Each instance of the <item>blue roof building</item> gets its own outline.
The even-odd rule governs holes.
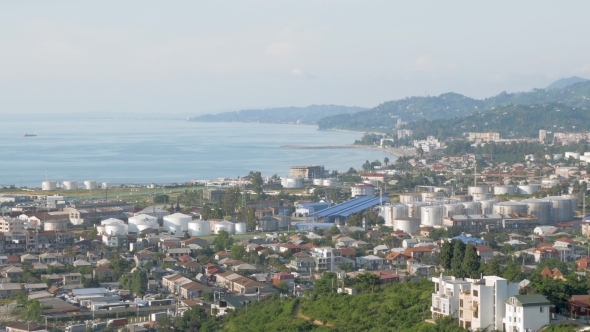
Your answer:
[[[453,236],[452,240],[459,240],[466,244],[472,244],[476,246],[488,246],[488,245],[487,241],[478,238],[470,237],[463,235],[459,235],[454,237]]]

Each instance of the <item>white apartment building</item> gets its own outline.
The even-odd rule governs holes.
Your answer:
[[[503,330],[503,319],[505,316],[505,301],[510,297],[518,294],[518,283],[511,283],[506,279],[495,276],[485,276],[481,279],[468,279],[471,283],[471,289],[463,291],[459,295],[459,323],[461,327],[473,330]]]
[[[371,197],[375,196],[375,186],[374,186],[370,184],[363,183],[361,183],[351,187],[351,196],[354,197],[363,196],[367,196]]]
[[[431,305],[432,318],[435,319],[441,316],[451,316],[455,318],[459,318],[459,296],[461,293],[471,289],[471,282],[462,278],[457,278],[450,276],[443,276],[442,274],[438,277],[434,277],[431,279],[435,286],[435,291],[432,295],[432,307]]]
[[[0,232],[21,232],[25,230],[24,226],[25,222],[24,220],[17,218],[16,219],[12,218],[0,218]]]
[[[509,297],[505,302],[505,316],[503,320],[503,330],[507,332],[533,332],[540,331],[540,329],[550,323],[550,315],[549,311],[550,303],[542,294],[530,294],[528,295],[517,295]]]
[[[342,263],[342,254],[340,249],[336,249],[329,247],[322,247],[318,248],[313,248],[312,256],[316,262],[316,271],[329,271],[336,272],[339,264]]]

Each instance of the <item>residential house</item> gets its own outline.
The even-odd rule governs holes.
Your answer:
[[[194,281],[179,274],[171,274],[173,275],[164,276],[162,279],[162,287],[166,289],[168,291],[172,293],[175,293],[180,291],[180,287],[183,285],[188,284]]]
[[[316,260],[308,254],[301,252],[305,255],[294,256],[291,261],[287,265],[287,267],[301,274],[305,274],[310,275],[312,271],[316,271]]]
[[[191,249],[187,248],[176,248],[172,249],[168,249],[166,253],[167,256],[177,259],[178,258],[181,256],[185,255],[189,255],[191,253]]]
[[[11,267],[9,267],[3,270],[3,275],[7,278],[13,279],[14,278],[21,278],[23,275],[23,269],[19,267],[13,266]]]
[[[137,266],[143,266],[148,262],[152,262],[152,264],[157,264],[157,260],[154,256],[154,253],[149,250],[146,249],[138,251],[134,256],[134,259],[136,263]]]
[[[222,298],[218,300],[211,304],[211,314],[218,316],[223,316],[227,314],[229,309],[230,310],[234,311],[238,309],[245,306],[251,302],[251,299],[245,296],[238,295]]]
[[[22,290],[20,284],[16,283],[0,283],[0,297],[3,298],[9,298],[18,295]]]
[[[471,282],[462,278],[457,278],[450,276],[443,276],[442,274],[438,277],[433,277],[431,279],[435,286],[435,290],[432,296],[432,305],[430,310],[432,313],[432,318],[436,319],[442,316],[451,316],[455,318],[459,318],[460,303],[459,299],[461,293],[471,289]]]
[[[54,255],[50,253],[44,253],[39,256],[39,262],[46,264],[49,264],[53,262],[57,262],[58,260],[58,258]]]
[[[373,254],[375,255],[382,254],[386,254],[390,249],[386,246],[388,245],[378,245],[373,248]]]
[[[575,261],[576,265],[576,269],[579,271],[589,270],[590,268],[590,257],[584,257]]]
[[[425,256],[429,256],[433,253],[434,249],[429,246],[414,246],[416,247],[409,248],[404,251],[404,254],[408,257],[414,258],[418,261],[422,261]]]
[[[288,289],[292,290],[294,285],[294,275],[288,272],[279,272],[281,273],[276,273],[272,276],[271,281],[272,279],[272,283],[275,287],[279,285],[279,283],[283,281],[287,284],[288,288]]]
[[[195,237],[194,236],[187,239],[184,239],[180,241],[181,243],[181,248],[188,247],[191,245],[195,245],[199,247],[200,248],[207,248],[209,245],[207,241],[197,237]]]
[[[550,306],[550,302],[542,294],[529,294],[527,295],[516,295],[512,296],[505,301],[506,310],[505,311],[506,314],[503,320],[504,328],[505,331],[517,332],[538,331],[543,327],[550,324],[550,314],[549,310]]]
[[[575,316],[590,316],[590,295],[572,295],[567,304],[567,308],[569,312]]]
[[[435,269],[434,265],[423,264],[418,262],[412,262],[413,258],[409,258],[407,262],[407,266],[406,271],[408,274],[420,277],[431,277]]]
[[[370,270],[375,270],[380,269],[384,262],[384,259],[380,257],[372,255],[367,255],[369,256],[357,257],[356,260],[356,265],[360,267],[363,267]]]
[[[322,247],[318,248],[313,248],[312,255],[315,261],[316,265],[316,271],[320,272],[325,271],[337,271],[337,267],[342,261],[342,254],[341,250],[328,247]]]
[[[563,275],[561,271],[557,268],[555,268],[552,270],[550,270],[548,266],[545,266],[541,273],[541,277],[545,278],[549,278],[565,280]]]
[[[113,277],[112,273],[112,269],[109,268],[105,266],[100,266],[93,269],[93,278],[97,280],[103,280],[112,281],[112,277]]]
[[[85,260],[81,259],[78,260],[73,263],[74,268],[75,267],[79,267],[92,266],[92,264],[91,264]]]
[[[12,322],[6,325],[6,331],[9,332],[21,332],[36,331],[40,331],[45,330],[45,327],[41,325],[35,324],[37,323],[21,322]]]
[[[240,276],[240,277],[232,280],[232,288],[231,290],[240,294],[252,294],[250,295],[256,294],[269,293],[269,287],[267,284],[261,283],[252,279],[245,277]]]
[[[476,246],[476,250],[481,262],[486,264],[490,262],[494,255],[493,249],[489,247],[485,246]]]
[[[400,252],[391,252],[385,257],[386,263],[394,265],[404,265],[406,264],[406,260],[407,258],[404,253]]]
[[[193,281],[186,284],[181,285],[179,288],[181,296],[186,299],[192,299],[196,297],[202,297],[204,293],[210,293],[214,290],[209,286]]]

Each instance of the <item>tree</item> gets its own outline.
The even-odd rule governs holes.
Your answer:
[[[229,248],[233,243],[233,238],[230,237],[228,232],[224,230],[221,230],[216,236],[213,241],[214,250],[217,252],[225,250]]]
[[[96,228],[94,228],[88,232],[88,239],[91,240],[95,240],[97,238],[98,232]]]
[[[256,172],[252,171],[249,174],[251,178],[252,187],[253,191],[257,194],[258,199],[262,199],[264,195],[263,192],[263,180],[260,172]]]
[[[238,260],[243,259],[246,253],[245,247],[242,245],[235,244],[237,245],[231,245],[231,258],[235,260]]]
[[[464,271],[462,270],[462,266],[463,260],[465,253],[465,245],[462,241],[454,240],[453,247],[453,257],[451,262],[451,266],[453,273],[455,277],[464,277],[465,275]]]
[[[446,241],[442,243],[440,252],[439,257],[440,264],[446,269],[451,269],[451,263],[453,256],[453,248],[451,243],[447,241]]]
[[[350,272],[354,270],[354,267],[352,263],[342,263],[338,265],[338,269],[339,269],[346,272]]]
[[[473,278],[477,277],[479,272],[480,264],[480,258],[477,254],[477,248],[472,244],[468,244],[465,248],[465,252],[463,261],[462,265],[462,269],[465,273]]]
[[[237,205],[237,193],[236,189],[229,189],[225,191],[225,193],[224,198],[222,206],[225,215],[234,215]]]
[[[502,276],[503,274],[503,269],[499,263],[499,258],[498,256],[494,256],[490,261],[486,267],[485,272],[484,270],[484,275],[489,276]]]
[[[365,291],[369,291],[374,292],[375,288],[375,287],[379,282],[380,281],[380,277],[372,273],[368,272],[357,275],[356,280],[358,286]]]
[[[386,167],[387,167],[390,161],[388,157],[385,157],[384,159],[384,163]]]
[[[314,295],[325,295],[333,292],[337,284],[337,278],[336,273],[332,272],[325,272],[320,279],[317,279],[314,284]]]
[[[136,296],[141,297],[146,294],[147,291],[148,279],[145,271],[140,268],[136,268],[131,278],[132,282],[131,286],[131,290]]]
[[[289,292],[289,288],[287,283],[283,280],[282,281],[281,280],[277,286],[275,286],[275,287],[278,292],[282,294],[286,294]]]
[[[333,225],[329,230],[330,234],[335,235],[340,234],[340,229],[335,225]]]
[[[158,320],[156,325],[157,325],[156,331],[159,332],[169,332],[170,328],[172,327],[172,323],[170,318],[167,313]]]

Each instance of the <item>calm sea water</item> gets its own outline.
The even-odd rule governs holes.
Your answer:
[[[3,120],[0,132],[0,184],[11,184],[37,187],[45,180],[47,170],[49,179],[58,181],[69,180],[92,180],[116,183],[168,183],[189,181],[195,179],[207,179],[242,176],[252,170],[261,171],[264,177],[274,174],[288,175],[289,166],[303,164],[324,164],[327,169],[345,171],[351,166],[359,167],[367,160],[395,158],[382,152],[362,149],[289,149],[279,147],[283,145],[339,145],[350,144],[363,133],[320,131],[314,126],[227,123],[201,123],[178,120],[128,120],[112,119],[87,120],[62,118],[49,120]],[[37,134],[37,137],[20,137],[24,132]]]

